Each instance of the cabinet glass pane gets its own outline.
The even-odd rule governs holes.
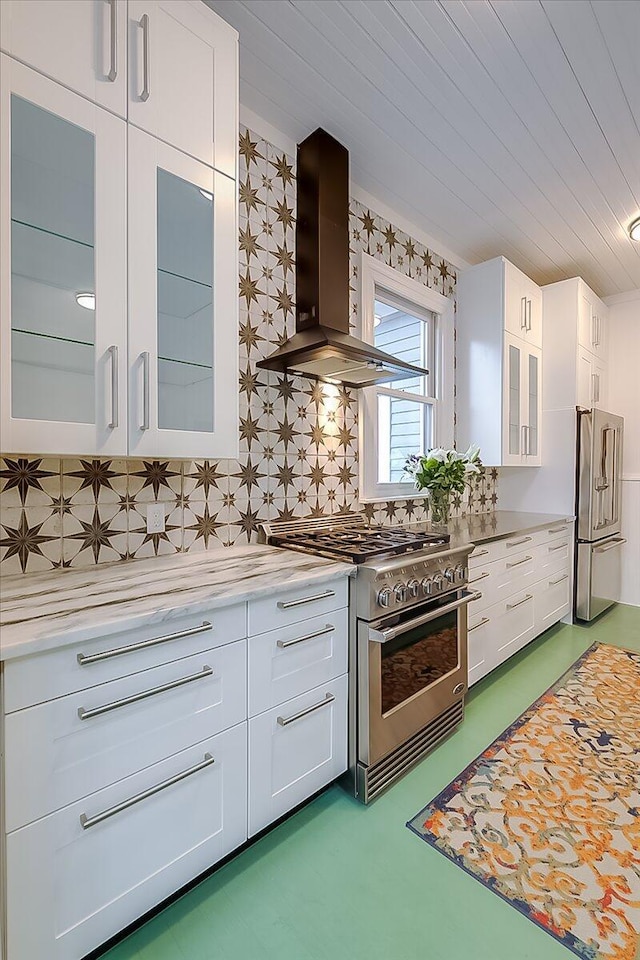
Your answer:
[[[209,193],[169,172],[157,169],[157,313],[158,335],[158,424],[161,429],[213,432],[213,394],[213,198]]]
[[[508,376],[508,419],[509,441],[509,454],[520,455],[520,358],[521,350],[511,345],[509,349]]]
[[[92,134],[13,94],[11,100],[11,306],[12,414],[13,418],[85,423],[95,423],[95,287],[94,238],[95,141]]]
[[[533,456],[537,456],[538,452],[538,415],[539,367],[537,355],[529,355],[528,399],[529,443],[527,453]]]

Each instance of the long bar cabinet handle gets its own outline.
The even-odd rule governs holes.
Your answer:
[[[532,560],[531,556],[528,555],[523,558],[517,561],[510,563],[506,563],[506,568],[509,569],[515,567]]]
[[[567,579],[568,579],[568,574],[565,573],[558,578],[548,581],[549,586],[550,585],[556,585],[561,582]]]
[[[470,585],[480,581],[490,576],[490,572],[482,572],[479,576],[469,580]]]
[[[289,601],[283,601],[276,603],[279,610],[284,610],[296,607],[308,603],[335,596],[335,591],[331,590],[327,590],[320,594],[312,596]]]
[[[526,536],[513,541],[507,541],[506,546],[508,547],[512,547],[526,543],[531,541],[533,537]]]
[[[114,344],[108,348],[111,366],[111,418],[108,424],[108,428],[113,429],[117,428],[119,421],[119,409],[118,352],[118,346]]]
[[[109,0],[110,8],[110,68],[106,79],[110,82],[115,82],[118,73],[117,54],[117,4],[118,0]]]
[[[568,542],[567,542],[554,546],[552,546],[548,547],[548,552],[554,552],[560,550],[566,549],[568,546]]]
[[[566,531],[568,524],[564,523],[559,526],[553,528],[549,528],[546,533],[550,534],[561,533]]]
[[[472,556],[475,559],[489,554],[489,550],[484,549],[473,553]]]
[[[150,423],[150,355],[148,351],[145,351],[141,354],[142,362],[143,383],[142,392],[143,408],[142,417],[141,430],[148,430]]]
[[[99,652],[87,655],[81,653],[77,655],[77,660],[80,665],[85,665],[110,659],[114,657],[145,649],[152,646],[213,630],[213,624],[204,620],[201,625],[170,634]]]
[[[304,709],[296,714],[286,718],[281,716],[277,716],[277,723],[281,726],[286,726],[298,720],[319,709],[328,705],[335,700],[335,696],[327,692],[323,700]]]
[[[470,633],[486,624],[490,622],[490,617],[483,617],[480,621],[472,627],[468,627],[468,633]]]
[[[82,828],[86,830],[103,821],[152,796],[215,763],[215,758],[207,751],[202,761],[164,781],[140,793],[89,818],[85,813],[80,815],[80,821]]]
[[[141,17],[140,24],[142,29],[143,43],[143,87],[140,96],[140,100],[144,102],[148,101],[150,94],[150,84],[149,35],[149,18],[146,13]]]
[[[514,609],[534,598],[532,594],[527,594],[523,599],[513,604],[506,604],[506,609],[509,610]]]
[[[522,296],[521,301],[521,329],[527,330],[527,298]]]
[[[277,640],[277,646],[282,649],[287,649],[287,648],[312,639],[334,632],[335,628],[332,624],[327,624],[325,628],[302,636],[294,639],[284,640]]]
[[[160,685],[115,701],[92,708],[86,709],[81,706],[78,710],[78,717],[82,720],[86,720],[146,699],[165,692],[213,675],[214,671],[209,665],[204,665],[200,672]]]

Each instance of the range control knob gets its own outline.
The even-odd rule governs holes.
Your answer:
[[[412,598],[416,598],[419,596],[420,588],[420,583],[416,578],[409,580],[407,585],[409,596]]]
[[[404,582],[400,581],[394,587],[394,593],[396,601],[401,602],[406,601],[407,597],[407,586]]]
[[[439,573],[434,575],[432,579],[433,585],[433,591],[436,593],[442,591],[445,585],[445,580],[442,574]]]
[[[454,569],[454,568],[445,568],[444,575],[445,578],[448,583],[454,584],[456,577],[456,573]]]
[[[422,588],[424,596],[430,596],[434,591],[432,577],[425,577],[421,583]]]
[[[455,568],[455,574],[457,582],[463,582],[466,578],[466,569],[464,563],[459,563]]]
[[[384,607],[388,607],[390,602],[391,594],[391,590],[388,588],[384,588],[378,592],[377,597],[377,602],[379,606]]]

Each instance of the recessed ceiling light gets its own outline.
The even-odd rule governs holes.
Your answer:
[[[82,307],[91,310],[95,310],[95,294],[91,292],[78,292],[75,296],[76,302]]]
[[[207,191],[200,187],[199,191],[202,196],[207,200],[211,202],[213,199],[213,194]]]
[[[636,220],[631,223],[628,229],[631,240],[640,241],[640,216]]]

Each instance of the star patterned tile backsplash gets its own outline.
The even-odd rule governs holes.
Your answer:
[[[207,549],[256,541],[260,523],[269,519],[324,515],[347,510],[362,510],[371,521],[399,523],[428,518],[427,501],[421,498],[361,505],[358,494],[358,392],[258,369],[255,364],[295,332],[295,160],[245,128],[240,134],[239,237],[239,331],[240,459],[191,461],[39,457],[6,454],[0,458],[0,568],[3,573],[31,572]],[[439,255],[359,203],[352,200],[350,220],[352,293],[351,327],[358,331],[358,259],[362,250],[449,297],[455,297],[456,269]],[[454,499],[454,514],[495,510],[497,470],[486,470],[466,497]],[[165,530],[161,533],[146,533],[146,508],[155,501],[165,504]]]

